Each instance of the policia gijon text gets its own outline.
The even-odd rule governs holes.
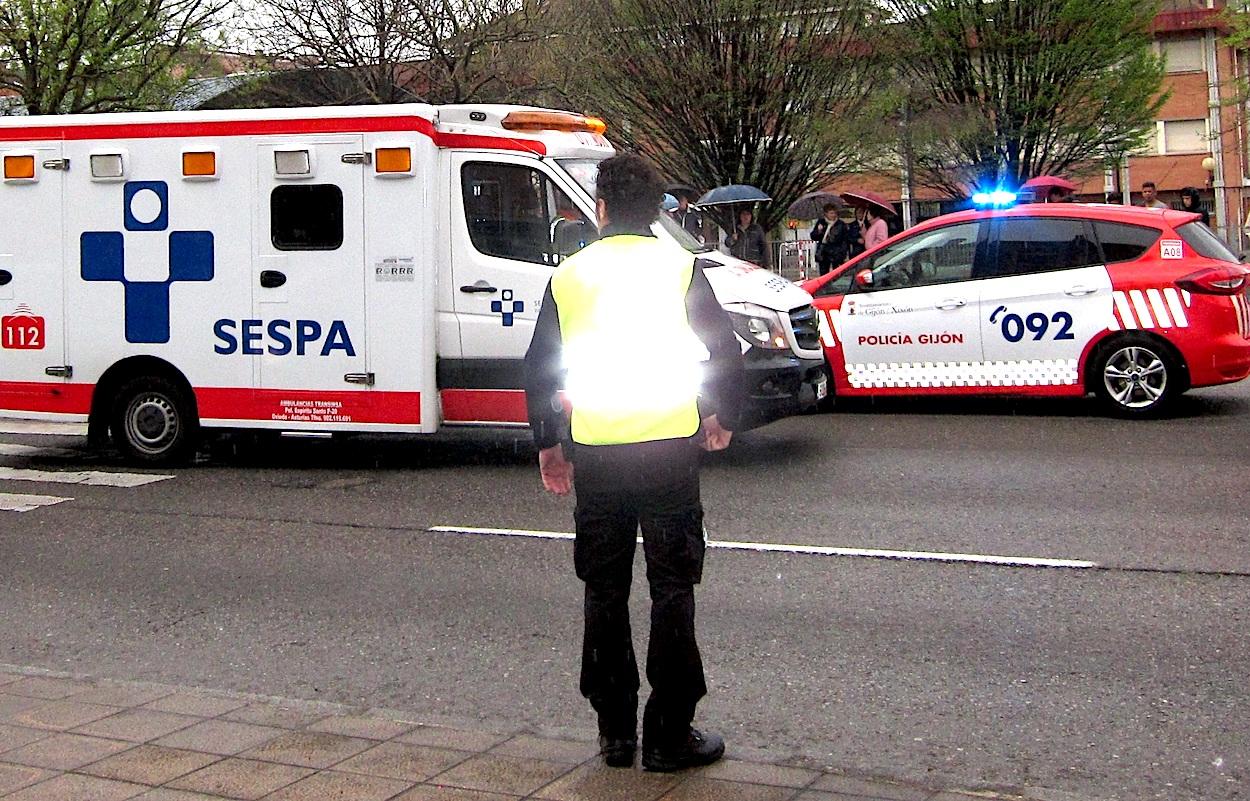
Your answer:
[[[695,707],[707,690],[694,627],[694,587],[701,579],[705,542],[699,487],[700,451],[727,448],[742,405],[742,358],[728,318],[691,253],[650,233],[657,216],[663,189],[656,171],[637,155],[619,155],[602,162],[597,181],[597,215],[602,238],[562,262],[552,274],[526,360],[528,408],[545,488],[561,496],[576,488],[574,561],[577,575],[585,584],[585,621],[580,688],[598,714],[601,753],[609,766],[632,767],[636,748],[639,678],[631,636],[628,603],[637,530],[641,526],[652,607],[646,672],[652,690],[643,714],[643,768],[668,772],[714,761],[724,753],[723,739],[691,728]],[[568,458],[561,443],[567,419],[572,442]],[[560,388],[572,411],[566,415]]]

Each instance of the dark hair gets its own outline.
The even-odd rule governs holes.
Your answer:
[[[1185,187],[1180,192],[1180,196],[1182,200],[1182,208],[1184,208],[1184,199],[1188,198],[1191,202],[1191,210],[1199,210],[1201,207],[1201,200],[1199,191],[1193,187]]]
[[[836,210],[837,206],[832,203],[827,203],[823,205],[822,211],[827,212],[831,210]]]
[[[1148,188],[1157,189],[1155,182],[1151,181],[1145,181],[1142,185],[1142,189]]]
[[[626,153],[614,156],[605,160],[600,164],[596,185],[597,198],[605,202],[609,219],[612,224],[628,228],[647,228],[658,218],[663,189],[659,174],[650,163],[638,155]]]

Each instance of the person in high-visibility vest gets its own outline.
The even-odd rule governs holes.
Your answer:
[[[577,575],[585,584],[585,621],[580,689],[598,714],[601,753],[608,766],[631,767],[636,753],[639,677],[631,638],[628,601],[637,532],[641,525],[653,609],[646,672],[652,690],[643,714],[643,769],[667,772],[713,762],[725,752],[722,738],[692,728],[695,707],[707,691],[694,625],[694,586],[701,578],[706,543],[699,489],[700,448],[711,451],[727,448],[739,417],[743,399],[741,352],[730,323],[692,253],[652,235],[663,192],[658,173],[638,155],[614,155],[600,165],[596,190],[600,239],[563,261],[551,276],[526,358],[527,403],[545,489],[562,496],[576,488],[574,563]],[[566,456],[562,443],[567,431],[573,451]]]

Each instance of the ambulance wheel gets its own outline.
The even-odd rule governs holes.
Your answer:
[[[144,376],[128,380],[117,393],[110,428],[113,442],[129,461],[150,465],[183,463],[193,455],[198,433],[198,422],[184,393],[174,382],[160,376]]]
[[[1143,418],[1155,416],[1167,408],[1184,389],[1183,370],[1171,352],[1150,337],[1130,334],[1114,338],[1101,346],[1091,364],[1093,372],[1090,379],[1094,393],[1107,411],[1114,416],[1129,418]]]

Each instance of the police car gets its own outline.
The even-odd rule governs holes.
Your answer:
[[[1155,415],[1186,389],[1240,381],[1250,374],[1250,307],[1246,296],[1249,271],[1193,213],[1096,204],[1038,204],[958,212],[928,221],[894,237],[826,275],[802,284],[814,297],[833,393],[842,396],[960,394],[1080,396],[1092,391],[1113,414],[1130,417]]]

